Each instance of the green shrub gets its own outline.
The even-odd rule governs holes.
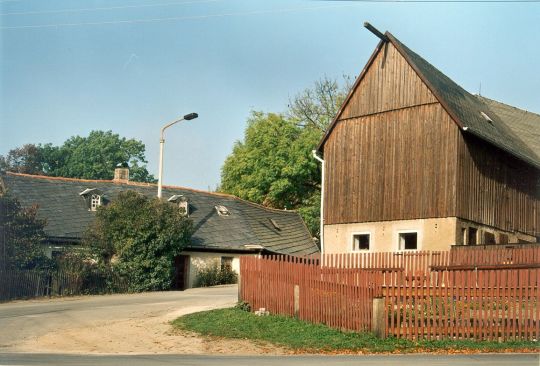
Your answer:
[[[197,276],[196,287],[204,287],[220,285],[229,284],[235,284],[238,280],[238,276],[236,272],[228,267],[221,268],[217,265],[201,267],[197,272]]]
[[[247,302],[243,301],[239,301],[235,306],[235,308],[243,311],[250,312],[251,312],[251,305]]]

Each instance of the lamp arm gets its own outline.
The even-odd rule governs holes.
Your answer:
[[[174,120],[174,121],[166,125],[161,128],[160,139],[160,141],[164,141],[164,131],[168,128],[175,124],[184,120],[184,118],[182,118],[180,119]]]

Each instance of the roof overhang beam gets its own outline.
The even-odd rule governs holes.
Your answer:
[[[364,22],[364,27],[367,29],[383,41],[385,42],[389,42],[389,38],[384,34],[377,29],[368,22]]]

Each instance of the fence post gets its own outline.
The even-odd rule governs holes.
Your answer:
[[[237,299],[238,303],[242,302],[243,301],[242,296],[242,284],[241,269],[238,274],[237,280],[238,286],[238,292]]]
[[[294,314],[295,318],[298,318],[299,316],[300,304],[300,289],[299,285],[295,285],[294,288]]]
[[[384,339],[386,336],[386,320],[384,316],[384,311],[385,297],[380,297],[378,298],[373,298],[372,319],[372,332],[378,337]]]

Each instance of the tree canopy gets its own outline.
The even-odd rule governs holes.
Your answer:
[[[98,261],[107,266],[113,267],[128,278],[129,287],[130,291],[141,291],[164,290],[170,289],[174,272],[174,257],[178,255],[189,241],[193,232],[192,221],[181,213],[179,207],[167,202],[163,202],[156,198],[149,198],[133,191],[126,191],[120,193],[110,204],[98,208],[95,221],[89,229],[84,240],[85,245],[90,247]]]
[[[111,131],[93,131],[86,137],[74,136],[65,141],[61,146],[55,146],[51,144],[27,144],[22,147],[10,150],[5,157],[0,157],[0,169],[23,173],[89,179],[113,179],[114,171],[117,164],[127,162],[130,166],[130,176],[132,180],[143,182],[154,182],[155,178],[146,170],[145,146],[141,141],[133,139],[127,139],[116,134]]]
[[[0,194],[0,268],[24,269],[45,269],[50,267],[52,263],[44,254],[40,246],[41,241],[46,237],[43,230],[46,222],[37,218],[37,207],[23,208],[17,200],[7,194]]]
[[[335,79],[323,78],[316,83],[312,89],[307,89],[291,100],[289,110],[284,114],[253,112],[248,119],[243,141],[236,142],[231,153],[226,159],[222,168],[220,191],[227,193],[274,208],[298,210],[313,235],[319,236],[320,194],[320,165],[312,156],[312,151],[317,145],[344,99],[349,86],[347,77],[342,87]]]

